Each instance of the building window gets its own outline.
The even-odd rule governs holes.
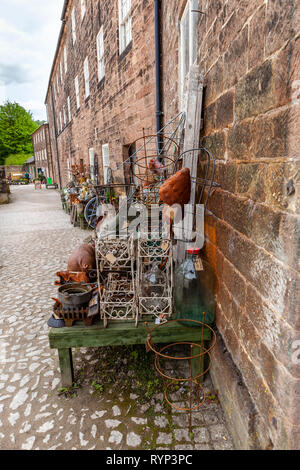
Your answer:
[[[93,182],[95,175],[95,163],[94,154],[94,150],[95,149],[91,148],[89,150],[89,155],[90,173],[91,179]]]
[[[81,19],[83,19],[85,14],[86,8],[86,0],[81,0]]]
[[[75,44],[76,40],[76,22],[75,13],[75,9],[74,7],[71,14],[72,30],[72,39],[73,45]]]
[[[68,95],[67,99],[67,103],[68,115],[68,122],[72,121],[71,120],[71,107],[70,102],[70,98]]]
[[[180,76],[181,96],[183,95],[185,79],[189,71],[192,64],[194,64],[197,58],[197,25],[198,17],[197,13],[196,13],[191,10],[198,10],[198,0],[188,0],[184,11],[180,21]]]
[[[119,0],[119,50],[120,54],[123,52],[132,39],[132,27],[131,4],[131,0]]]
[[[84,62],[84,72],[85,90],[85,97],[88,98],[90,94],[90,90],[89,75],[89,69],[88,58],[87,56]]]
[[[63,71],[62,73],[63,67],[62,66],[62,62],[60,62],[60,77],[62,87],[63,85]]]
[[[108,182],[108,172],[110,167],[109,148],[108,144],[104,144],[103,146],[102,144],[102,152],[103,166],[103,170],[104,184],[107,184]]]
[[[97,36],[97,48],[98,68],[98,77],[99,81],[104,77],[105,73],[105,69],[104,50],[104,43],[103,26],[102,26]]]
[[[79,83],[78,76],[76,76],[75,81],[75,86],[76,100],[76,104],[78,110],[80,107],[80,102],[79,87]]]
[[[64,63],[65,73],[67,73],[67,68],[68,70],[67,63],[67,54],[66,45],[64,48]]]

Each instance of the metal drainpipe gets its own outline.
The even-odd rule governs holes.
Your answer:
[[[60,190],[62,188],[61,175],[60,170],[59,155],[57,137],[57,130],[56,119],[54,103],[52,86],[51,84],[50,89],[51,98],[53,117],[55,134],[56,152],[57,160],[57,164],[59,180],[59,186]]]
[[[161,88],[160,55],[160,14],[159,9],[160,5],[159,0],[154,0],[154,9],[155,31],[155,63],[156,85],[156,132],[158,133],[162,127],[161,123],[163,114],[161,108]],[[157,145],[158,153],[160,155],[161,148],[161,144],[158,139]]]

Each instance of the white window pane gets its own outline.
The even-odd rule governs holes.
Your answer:
[[[75,9],[73,8],[71,16],[72,24],[72,35],[73,45],[76,41],[76,24],[75,13]]]
[[[98,67],[98,77],[99,81],[102,79],[105,74],[104,57],[104,41],[103,28],[102,26],[97,36],[97,47]]]
[[[108,174],[108,170],[110,165],[109,153],[109,149],[108,144],[104,144],[103,146],[102,144],[102,152],[103,164],[103,168],[104,184],[107,184],[108,178],[107,179]]]
[[[71,120],[71,108],[70,101],[70,97],[68,97],[67,100],[68,118],[69,123]]]
[[[79,86],[78,75],[75,79],[75,85],[76,101],[77,109],[79,109],[80,105],[80,99],[79,90]]]
[[[90,93],[89,78],[89,71],[88,58],[86,58],[84,62],[84,69],[85,87],[85,94],[86,98],[88,97]]]
[[[81,0],[81,16],[82,20],[85,14],[86,8],[86,2],[85,0]]]

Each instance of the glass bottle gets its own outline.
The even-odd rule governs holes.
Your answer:
[[[215,316],[215,275],[210,265],[199,257],[200,252],[200,248],[188,248],[185,260],[179,265],[175,272],[174,281],[174,295],[175,319],[188,319],[192,320],[203,321],[203,312],[205,312],[204,321],[207,325],[213,323]],[[186,322],[186,326],[197,326],[192,323]]]

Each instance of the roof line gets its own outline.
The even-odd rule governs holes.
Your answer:
[[[59,50],[61,41],[63,35],[66,22],[65,21],[65,17],[68,5],[70,1],[71,0],[65,0],[64,3],[61,18],[62,23],[61,27],[57,44],[55,53],[50,73],[50,75],[47,90],[45,101],[44,103],[46,104],[49,92],[51,80],[55,65]]]

